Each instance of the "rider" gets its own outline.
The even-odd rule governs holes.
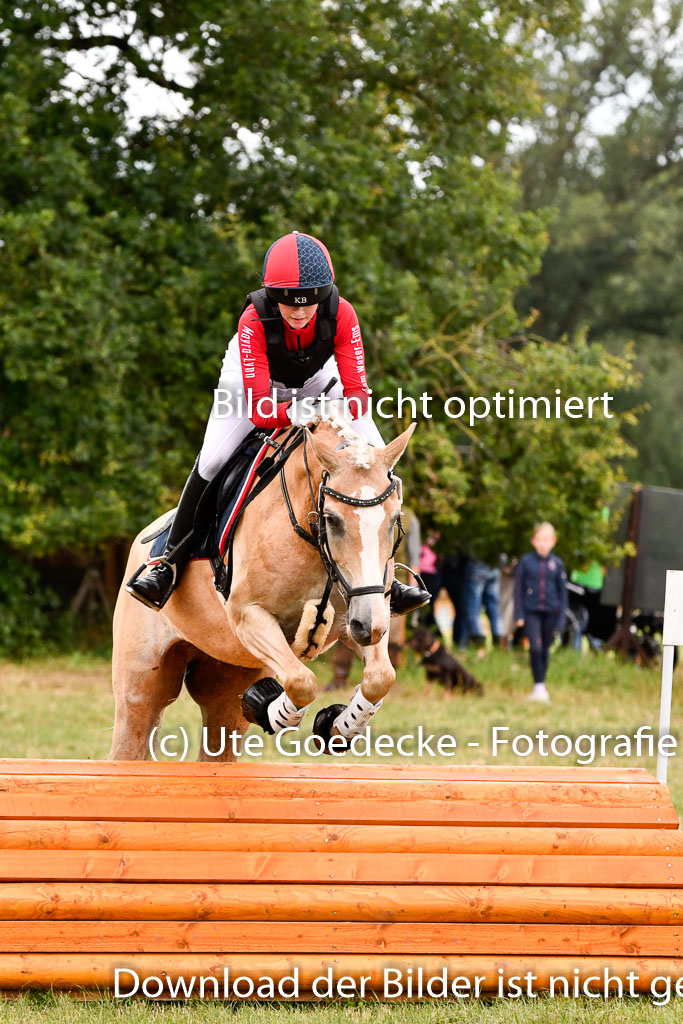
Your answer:
[[[174,589],[190,557],[198,504],[206,489],[254,426],[266,430],[310,423],[318,417],[318,412],[307,412],[291,399],[319,395],[333,376],[338,382],[328,391],[328,398],[347,398],[354,429],[372,445],[384,448],[384,443],[368,409],[368,391],[361,334],[354,308],[337,291],[331,259],[325,245],[313,236],[295,231],[276,240],[266,252],[263,268],[263,288],[249,295],[240,316],[238,328],[227,349],[202,448],[183,490],[163,555],[145,574],[131,579],[126,586],[131,595],[158,610]],[[431,599],[426,591],[394,580],[391,588],[390,611],[403,614],[423,605]],[[270,398],[274,387],[278,403],[260,402]]]

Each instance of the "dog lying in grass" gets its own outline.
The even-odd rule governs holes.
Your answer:
[[[483,694],[483,685],[454,657],[450,654],[438,638],[433,635],[429,629],[420,626],[407,642],[421,657],[427,676],[427,682],[424,693],[426,696],[431,690],[431,684],[439,683],[449,695],[456,689],[465,692]]]

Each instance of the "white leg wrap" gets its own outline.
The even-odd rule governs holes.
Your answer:
[[[333,726],[339,733],[348,739],[360,734],[383,703],[383,697],[375,705],[363,696],[359,685],[352,696],[349,706],[335,719]]]
[[[311,704],[299,708],[295,705],[284,691],[268,706],[268,716],[270,724],[276,734],[286,728],[298,728],[302,720]]]

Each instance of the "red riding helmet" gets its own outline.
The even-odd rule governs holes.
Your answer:
[[[293,306],[304,306],[323,302],[331,292],[334,279],[333,265],[326,247],[317,239],[307,234],[294,231],[276,240],[269,248],[265,256],[263,268],[263,284],[269,299],[273,302]]]

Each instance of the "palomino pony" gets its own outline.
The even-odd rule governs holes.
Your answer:
[[[205,740],[198,759],[234,761],[233,745],[220,741],[234,730],[242,736],[254,720],[270,733],[297,726],[316,695],[316,676],[301,659],[315,657],[342,636],[364,658],[362,681],[348,708],[339,704],[318,713],[315,730],[328,742],[334,736],[350,738],[362,731],[393,684],[396,675],[388,657],[389,591],[393,578],[394,531],[401,509],[400,482],[392,470],[408,444],[415,423],[383,448],[374,447],[360,437],[336,409],[320,418],[313,429],[303,428],[303,441],[285,462],[280,485],[274,479],[245,509],[234,536],[232,587],[227,601],[216,591],[209,561],[190,560],[178,587],[161,611],[154,611],[132,598],[121,585],[114,616],[113,683],[116,711],[110,759],[146,759],[150,754],[150,738],[166,707],[178,698],[183,684],[201,709]],[[278,694],[278,719],[251,715],[244,703],[249,695],[269,686]],[[124,580],[145,560],[148,548],[141,539],[166,521],[167,512],[143,531],[133,543]],[[310,544],[294,530],[299,527],[314,541]]]

